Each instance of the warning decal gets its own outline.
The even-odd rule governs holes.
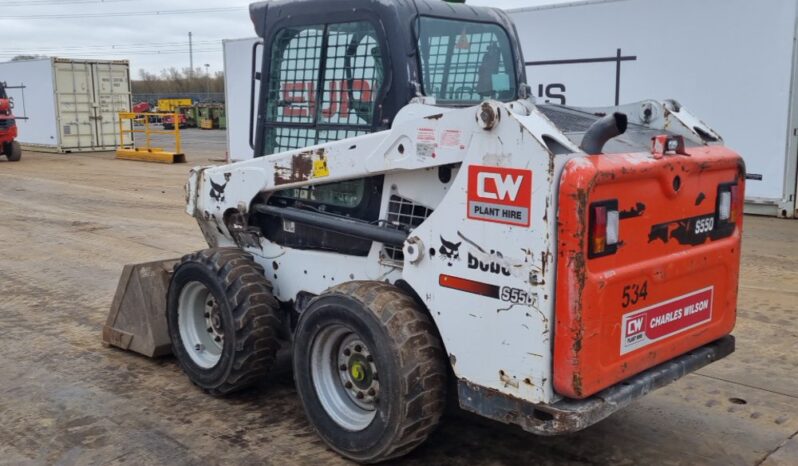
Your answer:
[[[711,320],[712,311],[713,287],[709,287],[624,315],[622,319],[621,354],[625,354],[689,329]]]
[[[417,141],[422,142],[436,144],[437,137],[434,128],[419,128],[417,134]]]
[[[463,149],[464,147],[461,143],[461,130],[446,129],[448,130],[444,130],[441,136],[441,147],[446,147]]]

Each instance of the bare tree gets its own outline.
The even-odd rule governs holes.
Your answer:
[[[12,62],[17,61],[21,61],[37,59],[42,58],[47,58],[47,56],[43,55],[17,55],[11,59]]]
[[[182,93],[204,93],[209,91],[213,93],[224,93],[224,74],[221,70],[207,76],[205,70],[198,68],[194,69],[193,78],[188,68],[180,69],[173,67],[162,70],[157,74],[143,70],[139,70],[138,79],[132,81],[133,94],[173,94],[177,96]]]

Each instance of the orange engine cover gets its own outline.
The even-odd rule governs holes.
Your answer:
[[[559,192],[557,290],[554,348],[554,387],[559,394],[572,398],[584,398],[640,372],[731,333],[735,323],[745,172],[743,160],[723,145],[687,149],[687,155],[669,155],[659,158],[646,154],[609,154],[571,160],[564,169]],[[619,213],[618,246],[612,254],[589,257],[590,213],[593,205],[616,202]],[[730,221],[718,218],[718,199],[721,186],[735,186]]]

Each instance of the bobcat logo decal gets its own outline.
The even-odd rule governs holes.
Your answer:
[[[209,178],[211,189],[209,194],[210,198],[211,198],[219,202],[225,202],[225,190],[230,178],[230,174],[225,172],[224,176],[225,180],[225,184],[219,184],[214,182],[213,179]]]
[[[441,245],[438,251],[439,251],[441,259],[446,262],[448,266],[452,266],[454,261],[460,261],[459,248],[462,242],[455,243],[448,241],[441,236]]]

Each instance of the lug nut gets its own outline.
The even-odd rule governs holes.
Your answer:
[[[351,350],[347,348],[344,351],[344,355],[346,356],[350,356],[351,354]]]
[[[213,331],[214,330],[210,327],[208,327],[207,330],[208,333],[212,333]]]
[[[214,304],[213,300],[209,300],[207,303],[208,306],[213,306]]]
[[[210,313],[206,312],[205,311],[204,316],[206,319],[209,318],[210,318]]]
[[[219,336],[217,336],[213,339],[217,342],[221,342],[221,337]]]
[[[366,356],[367,361],[369,362],[373,362],[373,356],[369,354],[369,355]]]
[[[346,371],[347,369],[347,365],[345,364],[341,364],[339,367],[341,371]]]
[[[374,388],[370,388],[368,391],[368,395],[370,396],[374,396],[376,393],[375,389]]]
[[[356,352],[361,352],[362,350],[362,346],[360,345],[356,345],[354,349],[355,349]]]
[[[359,391],[356,395],[357,398],[359,399],[363,399],[364,397],[364,393]]]
[[[345,384],[345,386],[347,389],[351,389],[353,385],[352,384],[352,383],[347,381]]]

